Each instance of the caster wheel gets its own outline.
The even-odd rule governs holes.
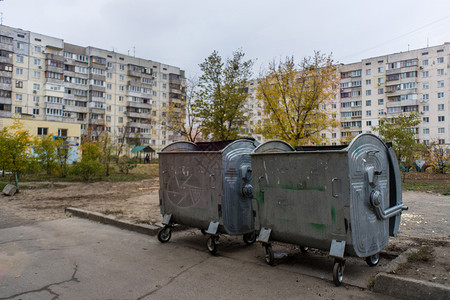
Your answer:
[[[309,247],[304,246],[300,246],[300,248],[301,252],[305,254],[306,253],[308,252],[309,248]]]
[[[371,256],[365,258],[366,263],[371,267],[373,267],[377,265],[379,263],[380,259],[379,253],[378,253],[376,254],[375,254]]]
[[[167,227],[163,227],[165,228],[160,229],[158,233],[158,240],[162,243],[168,242],[170,240],[171,236],[171,228]]]
[[[333,272],[333,279],[334,283],[336,286],[340,286],[343,280],[344,265],[345,264],[341,261],[336,260],[334,263]]]
[[[209,251],[211,255],[213,255],[217,252],[218,246],[218,237],[212,236],[210,236],[207,241],[207,245],[208,251]]]
[[[267,245],[266,247],[265,245],[265,259],[266,263],[272,266],[274,265],[274,253],[272,248],[271,245]]]
[[[244,234],[243,236],[243,240],[245,243],[245,244],[249,245],[253,244],[256,240],[256,234],[255,232],[251,232],[251,233]]]
[[[200,229],[201,233],[204,235],[206,235],[207,234],[205,229]]]

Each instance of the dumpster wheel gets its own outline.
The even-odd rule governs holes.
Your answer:
[[[271,245],[269,244],[267,245],[265,245],[265,259],[266,263],[272,266],[274,265],[274,253]]]
[[[333,279],[334,283],[336,286],[340,286],[343,280],[343,276],[345,264],[345,261],[341,260],[335,259],[333,269]]]
[[[219,241],[218,243],[219,237],[217,236],[210,236],[207,241],[207,246],[208,250],[212,256],[213,255],[217,252]]]
[[[379,253],[377,253],[373,255],[365,258],[366,263],[371,267],[373,267],[377,265],[379,263],[380,259]]]
[[[256,234],[255,232],[251,232],[251,233],[244,234],[243,236],[243,240],[245,243],[245,244],[249,245],[253,244],[256,240]]]
[[[169,227],[163,227],[163,228],[159,230],[158,235],[158,240],[162,243],[168,242],[171,238],[171,228]]]

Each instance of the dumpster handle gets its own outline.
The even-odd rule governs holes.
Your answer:
[[[376,190],[371,192],[370,199],[371,204],[375,207],[375,210],[377,215],[380,219],[385,220],[390,218],[399,214],[404,210],[408,210],[408,207],[404,205],[401,203],[397,205],[384,210],[381,207],[381,202],[382,204],[381,197],[381,192],[380,192]]]

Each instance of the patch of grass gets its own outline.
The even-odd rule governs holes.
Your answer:
[[[0,182],[0,190],[1,192],[8,183],[6,183]]]
[[[110,215],[114,215],[123,214],[123,210],[120,209],[116,210],[111,210],[107,209],[101,213],[104,213],[102,214]]]
[[[450,193],[450,189],[446,183],[442,182],[437,182],[432,184],[430,183],[415,183],[405,182],[407,183],[402,183],[402,188],[403,190],[412,191],[421,191],[425,192],[430,191],[441,194],[445,195],[449,195]]]
[[[412,263],[419,262],[427,262],[431,260],[432,260],[433,256],[432,255],[432,249],[430,248],[422,247],[416,252],[410,253],[407,258],[408,262]]]

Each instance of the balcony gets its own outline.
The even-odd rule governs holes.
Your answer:
[[[89,111],[94,114],[105,114],[105,109],[103,108],[89,108]]]
[[[152,107],[153,106],[149,103],[138,102],[132,101],[127,101],[127,102],[126,106],[129,107],[138,108],[142,108],[151,109]]]
[[[0,110],[0,117],[11,118],[11,113],[10,111],[6,111]]]
[[[46,66],[45,70],[51,72],[58,73],[62,73],[60,74],[64,73],[64,71],[63,67],[59,67],[47,65]]]
[[[409,100],[395,101],[389,101],[386,103],[386,107],[390,107],[405,106],[415,106],[419,105],[419,100],[415,99],[416,100]]]
[[[410,94],[416,94],[417,92],[417,88],[412,88],[410,89],[404,89],[392,91],[386,91],[387,97],[392,97],[401,95]]]
[[[5,63],[12,64],[13,60],[12,58],[12,54],[11,53],[11,57],[6,57],[0,56],[0,63]]]
[[[151,129],[151,124],[142,123],[132,122],[127,122],[126,125],[127,127],[132,128]]]
[[[4,83],[0,83],[0,89],[3,90],[11,91],[12,89],[12,85],[10,84]]]
[[[63,108],[63,104],[57,103],[55,103],[45,102],[45,106],[46,108],[57,109],[62,110]]]
[[[103,86],[94,85],[90,85],[90,90],[95,91],[105,92],[106,90],[107,89]]]
[[[47,115],[45,118],[46,121],[50,121],[63,122],[63,117],[61,116],[53,116]]]
[[[12,100],[11,98],[1,97],[0,98],[0,104],[12,104]]]
[[[0,71],[0,76],[5,77],[12,78],[12,72],[6,71]]]
[[[0,50],[4,50],[12,52],[14,51],[13,46],[12,44],[8,44],[0,43]]]
[[[134,118],[147,119],[151,119],[151,117],[150,113],[144,113],[130,112],[126,112],[126,116],[130,118]]]
[[[92,101],[98,102],[105,103],[105,99],[106,98],[102,97],[91,96],[90,99]]]
[[[99,125],[103,126],[105,125],[105,121],[102,119],[89,119],[89,124],[92,125]]]
[[[88,108],[86,107],[78,106],[68,105],[64,105],[64,110],[70,112],[82,113],[86,113],[88,112]]]
[[[52,60],[64,62],[64,57],[61,55],[59,55],[51,53],[46,53],[45,56],[46,60]]]
[[[62,85],[60,84],[64,84],[64,81],[62,79],[46,78],[46,82],[48,83]]]

